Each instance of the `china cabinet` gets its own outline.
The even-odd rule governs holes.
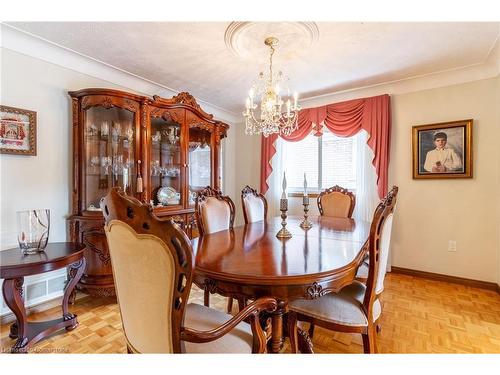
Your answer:
[[[72,214],[68,220],[71,241],[83,243],[87,267],[78,285],[79,290],[92,295],[108,296],[114,294],[113,280],[110,259],[104,232],[104,219],[98,203],[111,187],[119,186],[129,194],[152,205],[157,216],[171,218],[183,228],[189,237],[196,237],[198,233],[194,212],[196,192],[206,186],[220,188],[221,170],[221,141],[226,135],[229,125],[216,120],[203,110],[189,93],[183,92],[169,99],[155,96],[151,98],[116,90],[94,88],[68,92],[72,99],[73,123],[73,165]]]

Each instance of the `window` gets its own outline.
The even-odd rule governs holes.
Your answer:
[[[283,166],[287,176],[287,183],[289,191],[294,192],[303,191],[303,184],[304,172],[307,176],[308,186],[308,191],[320,191],[337,184],[350,190],[354,190],[356,186],[356,170],[355,172],[356,158],[357,136],[346,138],[336,136],[325,128],[324,133],[320,138],[310,134],[304,139],[298,142],[283,142]]]

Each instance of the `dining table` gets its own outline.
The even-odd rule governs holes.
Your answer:
[[[288,216],[286,226],[292,235],[290,238],[277,238],[276,234],[282,226],[282,219],[278,217],[246,224],[208,234],[192,239],[192,247],[195,254],[194,283],[203,290],[244,301],[270,296],[277,299],[279,308],[270,313],[271,323],[271,333],[267,351],[278,354],[283,348],[284,339],[288,334],[286,319],[288,311],[288,301],[299,298],[308,299],[316,299],[328,293],[334,293],[353,282],[358,268],[367,254],[370,223],[366,221],[324,216],[308,217],[313,226],[309,229],[300,228],[302,217]],[[299,351],[312,353],[314,349],[306,331],[299,329]]]

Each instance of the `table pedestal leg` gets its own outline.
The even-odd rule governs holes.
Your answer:
[[[271,329],[272,334],[271,335],[270,347],[268,347],[270,353],[279,353],[282,348],[284,340],[283,339],[283,316],[286,312],[286,302],[282,301],[278,301],[278,307],[275,311],[271,313],[271,320],[272,324]]]
[[[18,339],[11,349],[12,352],[25,352],[28,341],[27,333],[28,327],[24,303],[22,296],[23,291],[22,287],[24,282],[24,277],[12,279],[4,279],[2,290],[5,303],[14,314],[17,320],[11,327],[9,337]]]
[[[68,332],[74,329],[78,326],[78,322],[76,319],[76,315],[68,312],[68,304],[78,282],[82,276],[85,269],[86,263],[85,257],[79,261],[74,263],[69,266],[68,275],[69,279],[65,287],[62,304],[63,321],[67,321],[74,320],[73,324],[65,327]]]

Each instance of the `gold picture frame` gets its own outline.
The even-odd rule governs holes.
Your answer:
[[[0,154],[14,154],[21,155],[36,156],[36,151],[37,113],[34,111],[0,105]]]
[[[473,178],[473,144],[472,127],[473,123],[472,119],[414,126],[412,127],[413,179],[439,179],[462,178]]]

